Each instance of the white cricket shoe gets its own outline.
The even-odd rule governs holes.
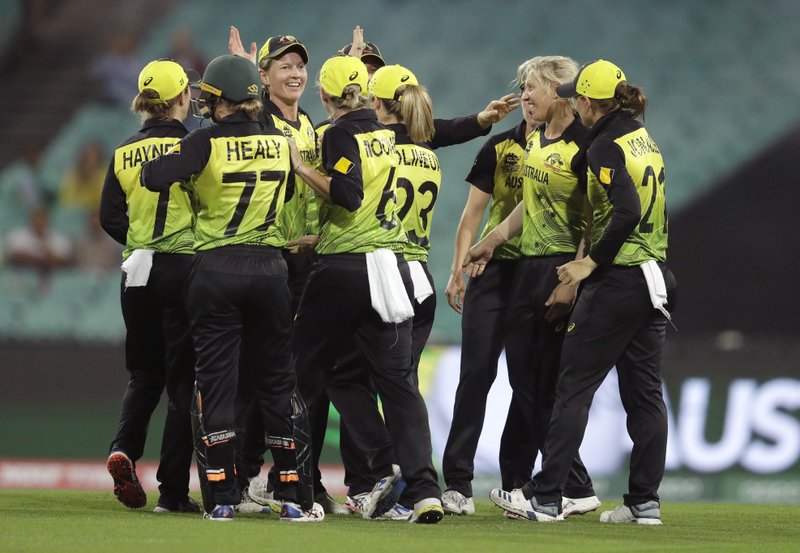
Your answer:
[[[305,512],[298,504],[291,502],[283,502],[280,514],[280,520],[290,522],[319,522],[323,521],[325,517],[325,513],[322,507],[319,503],[313,503],[312,508]]]
[[[412,523],[427,524],[435,524],[441,521],[444,516],[444,512],[441,501],[437,498],[425,498],[414,504],[413,514],[408,521]]]
[[[397,465],[393,465],[393,472],[377,481],[362,503],[362,507],[361,512],[364,519],[371,519],[382,499],[391,494],[395,484],[401,477],[400,467]]]
[[[455,490],[446,490],[442,495],[442,505],[444,510],[447,514],[462,515],[473,515],[475,511],[474,501],[472,497],[467,497]]]
[[[552,522],[563,521],[564,517],[560,512],[560,504],[553,502],[554,503],[539,504],[535,497],[528,499],[525,498],[521,489],[514,489],[511,493],[500,489],[493,489],[490,494],[490,498],[492,502],[505,511],[515,514],[532,521],[543,522]]]
[[[404,521],[410,520],[414,512],[414,511],[399,504],[396,504],[380,515],[376,516],[373,520],[381,520]]]
[[[661,525],[660,512],[660,504],[656,501],[650,501],[633,506],[619,505],[614,510],[601,513],[600,518],[600,523],[635,523],[645,525]]]
[[[565,518],[575,515],[582,515],[594,511],[599,508],[601,502],[597,496],[593,494],[593,496],[581,498],[574,498],[562,497],[562,513]]]
[[[347,496],[345,501],[344,508],[349,510],[355,513],[362,513],[363,509],[363,504],[369,496],[369,492],[364,492],[351,496]]]

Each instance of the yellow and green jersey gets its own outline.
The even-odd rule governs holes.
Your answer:
[[[586,225],[583,214],[583,199],[586,177],[585,145],[588,129],[577,119],[556,139],[546,139],[544,123],[537,127],[527,140],[527,154],[523,161],[523,200],[524,208],[521,253],[526,256],[542,257],[576,252]]]
[[[593,208],[592,247],[589,255],[598,263],[626,266],[639,265],[649,260],[665,261],[668,238],[668,222],[665,194],[666,180],[664,162],[658,147],[642,124],[623,111],[617,111],[606,116],[596,123],[592,133],[595,137],[588,151],[588,196]]]
[[[411,141],[404,124],[394,124],[387,126],[395,132],[396,140],[395,144],[398,161],[397,178],[397,213],[408,240],[403,252],[406,260],[427,262],[430,245],[431,224],[435,206],[441,184],[442,174],[438,158],[431,148]]]
[[[523,120],[519,125],[509,130],[493,135],[486,141],[477,155],[466,180],[474,186],[492,197],[487,222],[481,234],[482,239],[510,214],[522,199],[523,185],[523,160],[526,154],[526,124]],[[493,259],[511,260],[520,258],[520,237],[514,237],[494,250]]]
[[[286,193],[286,200],[281,214],[278,219],[278,224],[288,242],[309,234],[318,234],[318,217],[314,191],[303,179],[295,174],[295,184]],[[280,110],[269,98],[264,98],[260,120],[265,126],[275,128],[288,138],[294,140],[303,159],[311,167],[317,167],[319,163],[316,132],[310,118],[306,112],[299,110],[297,121],[290,121],[285,118]]]
[[[178,143],[188,133],[182,123],[176,120],[148,119],[138,133],[117,147],[107,173],[101,200],[100,218],[103,228],[116,240],[125,245],[122,259],[127,259],[134,249],[152,249],[159,252],[193,254],[194,230],[194,213],[189,195],[174,181],[159,192],[153,192],[140,186],[140,172],[143,164],[164,154]]]
[[[190,134],[176,146],[173,152],[145,165],[142,172],[142,183],[150,190],[162,190],[169,182],[180,180],[196,197],[197,213],[195,250],[204,250],[235,244],[263,245],[277,247],[285,247],[286,240],[276,223],[284,204],[286,189],[293,177],[287,139],[281,132],[265,127],[238,111],[209,128],[202,128]]]
[[[378,123],[374,111],[362,109],[346,113],[325,131],[322,142],[322,160],[325,171],[331,177],[329,201],[318,196],[320,227],[320,241],[316,249],[318,254],[365,253],[384,248],[400,253],[404,249],[406,238],[397,215],[396,183],[398,166],[394,132]]]

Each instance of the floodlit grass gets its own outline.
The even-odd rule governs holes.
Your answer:
[[[239,516],[231,523],[214,523],[202,520],[199,515],[155,515],[148,510],[132,511],[119,504],[110,492],[31,490],[0,490],[0,552],[153,553],[161,551],[202,553],[211,552],[285,551],[378,553],[387,551],[418,552],[482,552],[547,551],[592,553],[601,552],[663,551],[700,552],[800,551],[800,506],[725,504],[666,504],[661,511],[665,526],[600,525],[598,512],[554,524],[509,520],[487,501],[478,501],[476,516],[469,517],[448,517],[436,527],[396,522],[366,521],[355,516],[329,517],[322,523],[296,524],[280,522],[276,516]],[[606,501],[601,509],[614,507],[615,502]],[[154,506],[154,497],[150,497],[149,509]]]

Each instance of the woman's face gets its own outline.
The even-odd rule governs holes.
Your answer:
[[[538,80],[533,77],[529,77],[526,82],[523,90],[521,99],[529,117],[536,121],[543,122],[549,122],[552,117],[552,108],[555,101],[555,95],[554,90],[541,84]]]
[[[303,92],[308,78],[306,66],[299,54],[295,52],[289,52],[273,62],[267,71],[260,70],[263,84],[269,89],[270,97],[286,104],[297,104]]]
[[[590,127],[595,123],[597,118],[591,109],[591,101],[587,98],[583,96],[577,96],[575,99],[575,106],[583,124],[588,127]]]

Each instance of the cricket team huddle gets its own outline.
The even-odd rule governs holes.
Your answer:
[[[535,56],[517,67],[518,92],[489,102],[481,112],[451,119],[435,119],[431,96],[409,68],[388,63],[357,26],[351,42],[321,65],[317,94],[329,118],[315,126],[299,102],[308,83],[309,52],[294,35],[276,35],[246,50],[235,27],[230,28],[229,53],[213,59],[201,76],[171,60],[152,61],[142,69],[132,107],[143,127],[115,149],[103,189],[99,222],[123,246],[121,305],[126,328],[126,367],[130,374],[107,464],[117,499],[129,508],[143,508],[148,500],[134,469],[143,452],[149,421],[165,387],[168,405],[158,470],[159,497],[155,513],[198,512],[211,521],[232,521],[237,513],[277,514],[288,522],[319,522],[327,515],[360,514],[365,519],[437,524],[447,514],[474,515],[473,463],[486,409],[509,409],[499,449],[501,484],[489,497],[507,517],[548,522],[596,511],[601,505],[579,453],[593,396],[612,367],[616,367],[632,450],[629,489],[621,504],[600,514],[600,522],[661,525],[658,489],[666,467],[667,415],[662,395],[661,354],[675,296],[676,280],[666,265],[667,232],[664,159],[642,123],[648,98],[615,64],[601,59],[581,66],[566,56]],[[462,359],[451,427],[442,461],[444,492],[432,460],[431,434],[416,371],[434,322],[437,286],[427,268],[432,224],[443,173],[435,150],[487,136],[466,179],[471,185],[456,235],[452,271],[445,290],[449,305],[462,316]],[[340,415],[340,446],[347,496],[342,505],[325,489],[318,464],[332,404]],[[503,349],[513,392],[510,406],[486,404]],[[198,465],[202,505],[188,496],[192,460]],[[521,122],[491,135],[493,126],[520,107]],[[190,133],[182,123],[191,114],[208,121]],[[262,469],[267,449],[273,464]],[[532,475],[539,454],[542,470]]]

